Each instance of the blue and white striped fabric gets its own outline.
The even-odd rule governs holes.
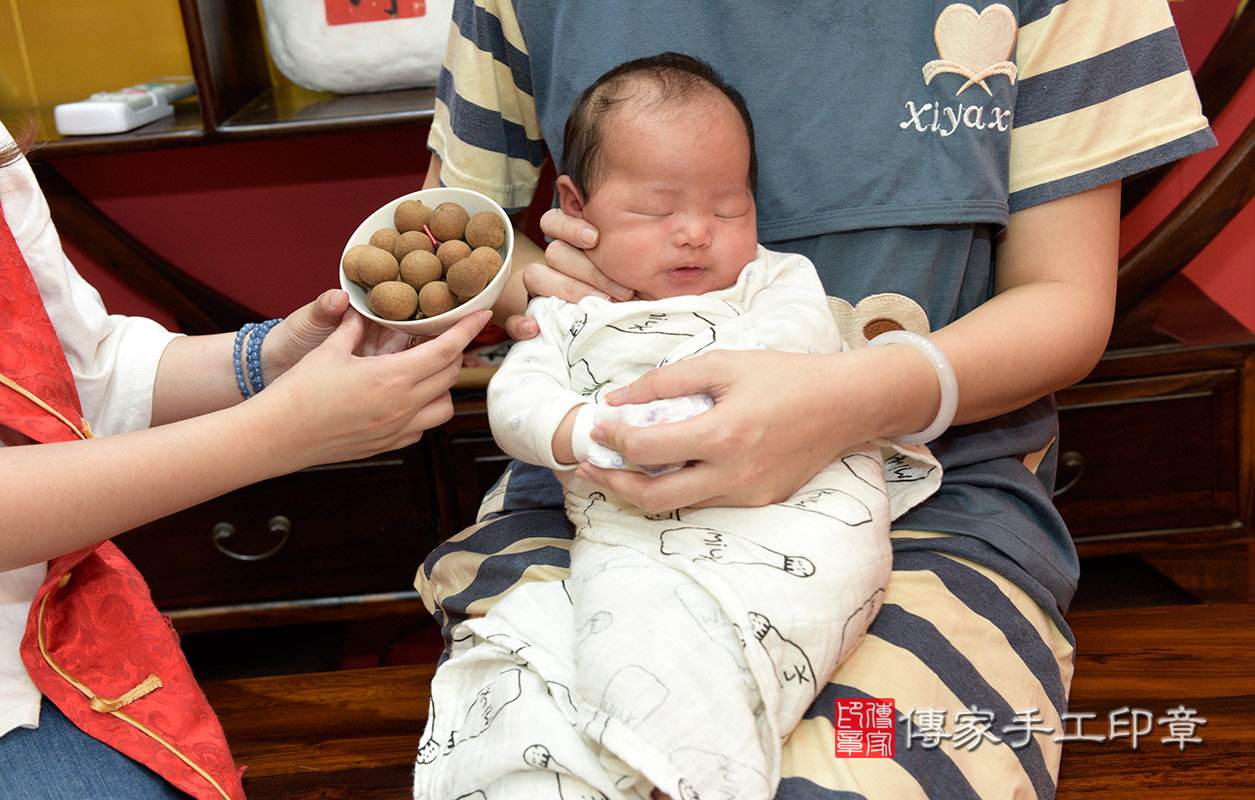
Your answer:
[[[961,544],[974,558],[935,552],[941,541],[963,538],[910,531],[893,533],[894,566],[883,605],[862,643],[834,674],[785,744],[779,800],[848,800],[859,797],[910,798],[1053,797],[1057,777],[1067,691],[1071,679],[1073,642],[1062,620],[1042,609],[1050,594],[1040,587],[1032,595],[998,571],[1018,574],[1018,584],[1032,583],[1019,569],[972,538]],[[495,601],[523,582],[567,580],[572,531],[558,498],[545,490],[550,471],[515,462],[486,502],[482,521],[440,545],[420,571],[415,585],[446,632],[462,620],[482,615]],[[848,698],[889,698],[895,702],[894,759],[838,757],[836,700]],[[572,779],[556,772],[537,783],[537,797],[558,797],[559,782]],[[984,724],[989,733],[971,738]]]

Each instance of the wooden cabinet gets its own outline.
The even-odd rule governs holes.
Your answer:
[[[1255,472],[1255,337],[1194,297],[1164,296],[1164,286],[1255,193],[1255,125],[1171,218],[1121,261],[1118,329],[1112,347],[1090,377],[1058,395],[1061,411],[1059,505],[1084,556],[1128,552],[1158,554],[1204,549],[1239,559],[1248,558]],[[431,546],[473,521],[479,500],[507,463],[488,431],[481,392],[459,395],[454,419],[400,454],[311,470],[250,487],[123,535],[118,542],[149,578],[158,603],[185,631],[420,611],[411,586],[414,572]],[[433,115],[434,89],[421,89],[343,97],[271,82],[257,2],[250,0],[179,0],[199,97],[178,105],[175,116],[122,135],[57,138],[49,109],[41,110],[47,155],[86,154],[428,125]],[[231,330],[260,315],[200,284],[104,218],[50,167],[35,165],[59,229],[91,257],[174,316],[189,334]],[[1237,18],[1200,75],[1206,109],[1213,118],[1233,94],[1231,77],[1250,73],[1255,14]],[[1184,336],[1143,335],[1168,309],[1183,304],[1195,319]],[[1125,188],[1131,205],[1154,185],[1145,178]]]
[[[115,541],[147,579],[156,603],[183,634],[251,626],[319,622],[397,615],[420,619],[426,614],[413,587],[415,574],[427,554],[444,539],[473,523],[482,498],[510,461],[496,445],[489,430],[483,391],[474,389],[455,392],[455,417],[408,448],[368,459],[311,468],[243,488],[123,534]]]
[[[422,441],[404,450],[360,461],[316,467],[250,486],[123,534],[115,541],[147,578],[157,606],[170,615],[182,633],[248,625],[382,615],[398,611],[421,613],[412,582],[421,559],[442,539],[430,448]]]
[[[1241,389],[1252,348],[1248,347],[1178,354],[1181,371],[1108,379],[1093,377],[1059,394],[1061,463],[1056,503],[1079,544],[1164,536],[1183,531],[1217,530],[1241,526],[1240,502],[1242,469],[1238,457],[1239,431],[1251,425],[1239,426]],[[1144,359],[1135,359],[1124,365],[1136,372]]]
[[[440,499],[442,529],[450,535],[474,523],[482,500],[504,471],[510,460],[496,444],[490,431],[483,391],[468,391],[455,396],[455,416],[443,426],[430,432],[427,437],[433,449],[433,458],[437,468],[435,478]]]
[[[1244,600],[1253,596],[1251,565],[1253,506],[1255,502],[1255,337],[1187,283],[1178,279],[1167,289],[1165,318],[1181,326],[1177,334],[1143,346],[1112,347],[1087,379],[1057,394],[1060,410],[1060,465],[1055,500],[1070,529],[1082,557],[1136,553],[1203,600]],[[1224,568],[1207,570],[1207,561]]]

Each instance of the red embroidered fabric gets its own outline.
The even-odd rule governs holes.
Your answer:
[[[31,274],[4,217],[0,213],[0,275],[5,289],[0,294],[0,372],[45,402],[73,423],[81,423],[80,403],[70,369]],[[77,438],[62,422],[25,396],[6,386],[0,388],[0,421],[39,442],[58,441]]]
[[[130,561],[109,541],[50,562],[48,578],[34,601],[22,646],[22,659],[39,689],[81,729],[160,774],[177,787],[201,800],[244,799],[243,787],[220,725],[194,678],[179,645],[177,634],[152,603],[148,587]],[[101,699],[120,698],[155,674],[162,686],[118,709],[164,740],[171,749],[117,715],[93,709],[91,699],[54,669],[39,648],[39,627],[41,623],[49,656],[59,667]],[[213,781],[180,758],[175,751],[202,769]],[[63,589],[56,585],[67,572],[71,577]]]
[[[82,730],[157,772],[178,788],[202,800],[245,798],[239,772],[231,757],[220,724],[196,682],[168,620],[154,607],[147,585],[132,564],[110,541],[50,561],[48,576],[33,602],[21,648],[22,660],[39,690]],[[82,419],[73,377],[25,260],[2,214],[0,218],[0,372],[77,425]],[[0,422],[42,443],[78,438],[74,431],[42,407],[8,386],[0,386]],[[159,676],[161,686],[115,710],[108,705],[97,711],[85,691],[105,699],[120,698],[151,675]],[[57,586],[69,574],[64,587]]]

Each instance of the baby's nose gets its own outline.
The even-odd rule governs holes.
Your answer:
[[[677,236],[682,244],[693,246],[702,246],[710,244],[713,234],[713,221],[708,215],[696,214],[690,214],[682,216],[677,225]]]

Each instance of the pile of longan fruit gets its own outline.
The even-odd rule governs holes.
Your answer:
[[[394,227],[375,230],[368,243],[354,246],[345,253],[341,266],[346,277],[367,290],[367,308],[381,319],[397,321],[437,316],[476,296],[497,274],[504,264],[499,251],[505,240],[505,220],[494,211],[483,211],[472,216],[457,202],[444,202],[431,209],[418,199],[407,199],[398,204],[394,216]]]

